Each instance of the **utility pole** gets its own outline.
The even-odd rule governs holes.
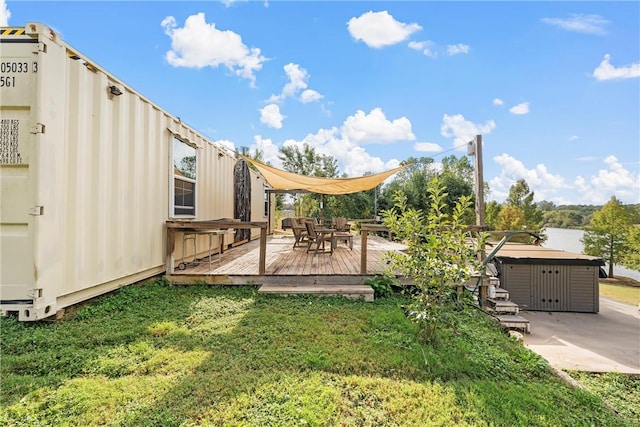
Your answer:
[[[485,218],[484,190],[483,171],[482,148],[482,135],[476,135],[473,141],[468,142],[468,155],[474,156],[475,200],[476,226],[479,232],[484,231],[486,227],[484,222]],[[485,273],[485,267],[480,272],[479,282],[483,284],[479,287],[479,298],[482,307],[486,304],[488,287],[489,283]],[[485,247],[479,248],[479,261],[483,262],[483,268],[485,265],[484,261],[486,258]]]
[[[468,155],[474,156],[475,161],[474,166],[475,194],[475,202],[476,226],[482,231],[485,227],[485,216],[484,189],[483,170],[482,147],[482,135],[476,135],[473,141],[468,142]]]
[[[377,210],[378,212],[377,205],[377,198],[378,186],[377,186],[375,187],[374,188],[374,219],[377,219]]]

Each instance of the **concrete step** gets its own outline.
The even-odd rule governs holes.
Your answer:
[[[487,308],[490,308],[494,313],[515,314],[519,314],[519,306],[515,303],[511,301],[492,298],[488,298],[487,301]]]
[[[315,285],[311,284],[303,285],[288,285],[264,284],[259,288],[258,293],[276,294],[285,296],[306,294],[307,295],[330,296],[343,296],[352,299],[363,299],[368,302],[374,302],[374,291],[372,287],[368,285],[338,284],[329,284]]]
[[[509,300],[509,292],[506,290],[502,288],[497,288],[495,289],[496,295],[494,299],[499,300]]]
[[[514,329],[517,330],[521,330],[526,333],[530,333],[530,325],[529,320],[521,316],[517,315],[497,315],[495,316],[502,326],[510,330]]]

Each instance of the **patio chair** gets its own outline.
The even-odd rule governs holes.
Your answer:
[[[350,233],[352,232],[344,231],[335,231],[333,234],[334,238],[336,242],[336,248],[337,246],[337,242],[339,242],[344,241],[346,246],[347,244],[351,251],[352,249],[353,251],[353,234]]]
[[[345,217],[336,217],[332,218],[332,225],[335,230],[341,232],[350,232],[351,228],[351,224],[349,223]]]
[[[293,247],[294,249],[296,248],[307,247],[307,245],[309,238],[306,227],[301,219],[295,218],[291,218],[291,227],[294,234],[295,240]]]
[[[308,238],[307,252],[314,250],[314,256],[320,253],[329,252],[332,256],[333,252],[333,236],[334,230],[330,229],[324,229],[316,227],[315,221],[307,221],[309,220],[303,222],[307,230]],[[325,246],[326,242],[329,242],[330,249],[328,251]],[[315,250],[311,248],[315,243]]]

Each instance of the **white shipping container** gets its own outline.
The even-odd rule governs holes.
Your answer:
[[[234,168],[236,161],[233,155],[158,107],[68,45],[53,31],[41,24],[28,23],[25,28],[0,28],[0,261],[0,296],[3,314],[18,312],[19,320],[37,320],[53,315],[60,309],[165,271],[165,222],[169,219],[199,219],[234,218]],[[269,221],[269,231],[273,229],[273,204],[265,195],[264,183],[255,172],[251,172],[251,221]],[[198,252],[206,252],[208,240],[199,238]],[[181,257],[181,245],[176,244],[177,258]],[[225,244],[233,242],[233,236],[225,236]],[[259,236],[259,230],[252,230],[252,238]]]

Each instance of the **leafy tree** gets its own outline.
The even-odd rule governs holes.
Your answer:
[[[535,231],[540,231],[543,227],[543,217],[542,212],[533,202],[535,194],[530,189],[528,185],[524,179],[520,179],[513,185],[510,188],[508,197],[506,201],[506,207],[500,213],[498,221],[498,228],[504,230],[516,230],[525,229]],[[512,239],[514,241],[519,241],[528,243],[532,241],[533,237],[529,236],[518,236]],[[516,213],[517,210],[521,211],[522,215]],[[507,206],[511,209],[506,210]]]
[[[513,206],[519,207],[523,210],[526,223],[525,226],[532,230],[538,230],[542,228],[542,213],[533,201],[535,194],[529,187],[524,179],[520,179],[510,188],[509,195],[507,199],[507,204]]]
[[[633,211],[627,208],[613,195],[610,200],[604,205],[600,211],[595,212],[588,226],[586,227],[582,242],[584,246],[584,252],[589,255],[600,257],[609,265],[609,277],[613,277],[613,266],[620,260],[627,249],[627,238],[635,216]]]
[[[636,270],[640,270],[640,225],[635,224],[630,227],[627,239],[626,246],[622,252],[620,262],[622,265],[630,269]]]
[[[426,211],[407,206],[407,196],[401,190],[394,194],[395,205],[393,209],[385,210],[382,214],[384,224],[407,244],[407,255],[390,252],[391,269],[411,278],[416,288],[412,301],[408,309],[408,315],[419,327],[421,341],[436,345],[436,332],[440,325],[452,326],[450,312],[459,307],[460,302],[456,297],[456,286],[469,280],[474,272],[481,271],[477,256],[479,248],[484,247],[484,236],[473,244],[462,218],[471,206],[471,199],[467,196],[459,197],[450,213],[447,212],[447,194],[441,181],[436,177],[429,181],[425,191],[431,203]]]
[[[374,191],[379,191],[378,187],[375,189],[337,196],[325,197],[327,201],[325,204],[327,215],[332,217],[341,216],[349,218],[372,218],[374,215]]]
[[[331,156],[318,154],[309,144],[305,143],[301,149],[296,145],[286,146],[281,148],[279,157],[283,163],[283,169],[287,171],[302,175],[322,177],[337,177],[338,173],[337,160]]]
[[[485,224],[489,230],[495,230],[500,229],[498,226],[498,218],[501,211],[502,207],[498,202],[494,201],[490,201],[485,204]]]
[[[417,158],[411,157],[401,163],[401,165],[409,165],[398,172],[392,182],[384,187],[380,198],[380,204],[381,210],[391,209],[394,205],[394,195],[399,191],[406,195],[407,201],[407,206],[424,210],[429,206],[429,202],[426,190],[427,184],[430,179],[435,176],[437,172],[433,158],[425,157]]]
[[[258,149],[254,149],[253,152],[249,147],[245,146],[241,146],[241,154],[245,156],[253,159],[260,162],[265,163],[264,158],[264,153],[263,151]],[[254,167],[250,163],[249,167]],[[270,162],[266,162],[266,164],[270,164]]]
[[[497,216],[497,230],[519,230],[526,229],[526,220],[524,215],[524,211],[520,208],[516,206],[510,205],[505,205],[500,211]],[[512,238],[512,240],[515,241],[516,237]]]
[[[440,181],[446,189],[447,197],[445,201],[446,210],[450,213],[459,197],[468,195],[473,202],[474,189],[473,168],[466,155],[459,158],[453,155],[443,158],[440,170],[437,166],[433,158],[425,157],[415,158],[411,157],[401,163],[410,165],[396,174],[395,179],[383,188],[380,200],[381,210],[389,209],[394,206],[394,196],[397,191],[403,192],[407,198],[407,206],[425,211],[429,208],[431,203],[426,190],[428,183],[433,177],[438,176]],[[473,211],[466,213],[465,221],[470,222],[474,219]]]
[[[287,146],[281,148],[279,157],[282,161],[284,170],[302,175],[333,178],[338,176],[338,171],[337,160],[331,156],[318,154],[313,147],[305,143],[301,150],[297,145]],[[335,196],[327,196],[316,194],[303,194],[294,196],[294,204],[297,216],[322,216],[321,201],[326,205],[332,203],[331,199]]]
[[[474,184],[474,174],[473,167],[466,156],[457,157],[453,155],[442,158],[442,169],[438,174],[439,178],[442,182],[448,195],[446,201],[449,211],[455,204],[458,199],[463,196],[469,196],[473,205],[475,203]],[[469,210],[465,217],[465,223],[471,223],[475,221],[475,214],[473,210]]]
[[[556,207],[554,203],[550,201],[549,201],[544,200],[537,203],[536,204],[539,209],[543,211],[551,211],[555,209]]]
[[[196,156],[194,155],[192,156],[186,156],[181,159],[180,170],[185,177],[196,180]]]

